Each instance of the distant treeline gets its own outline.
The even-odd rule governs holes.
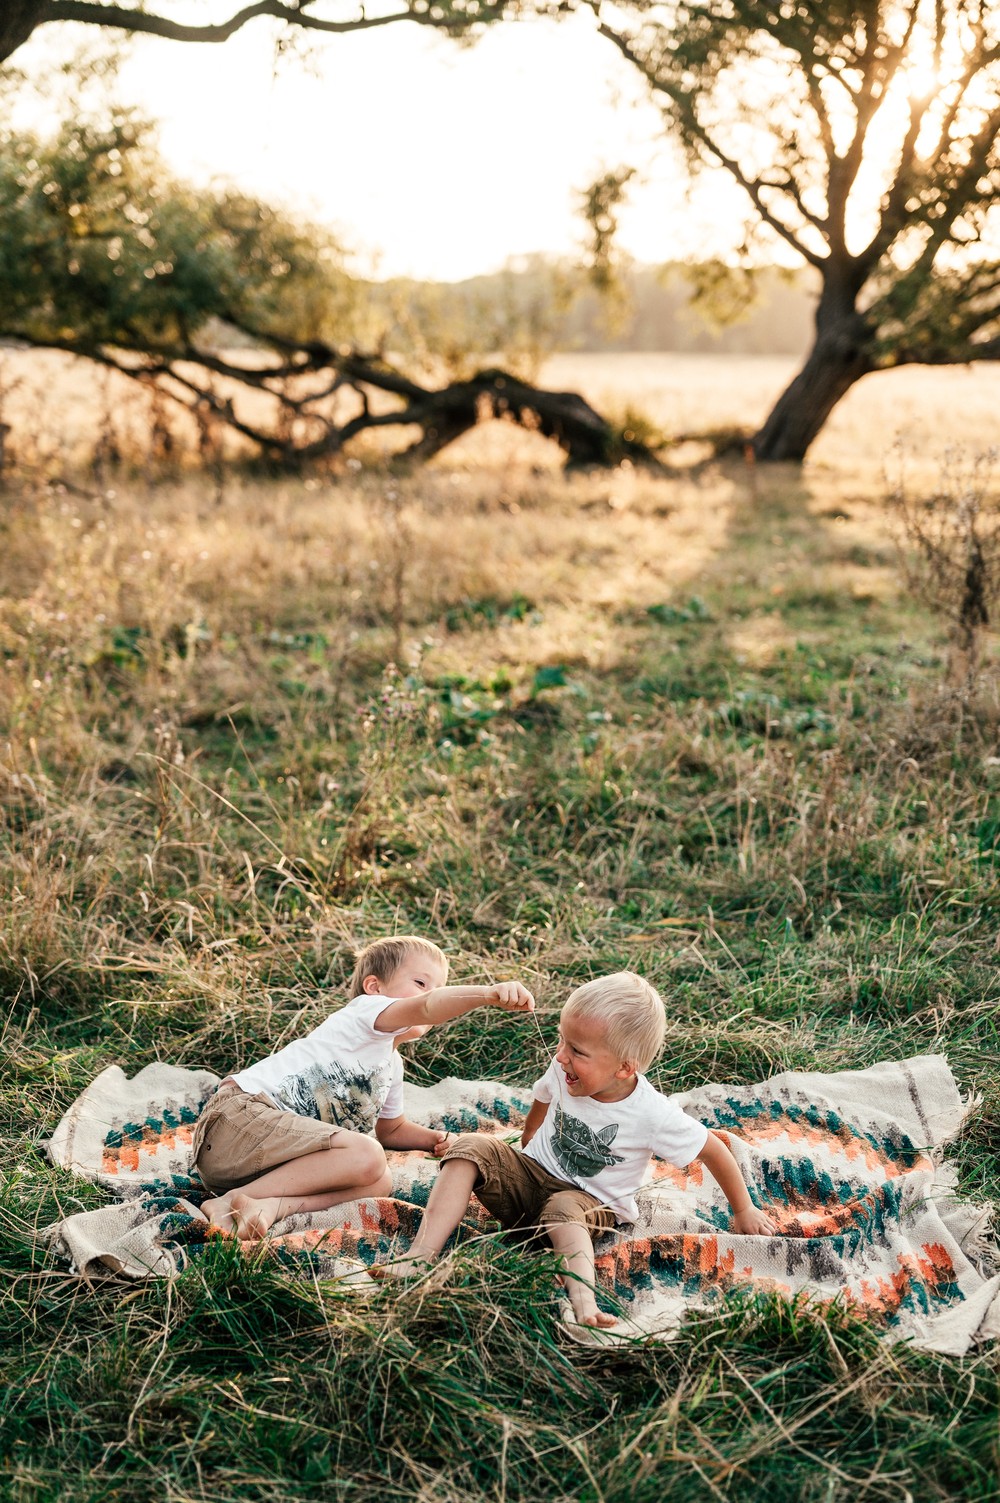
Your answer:
[[[757,299],[733,321],[722,324],[692,295],[699,272],[679,264],[660,267],[637,265],[621,271],[619,293],[609,300],[591,284],[582,268],[564,267],[542,256],[522,259],[501,271],[451,284],[426,284],[399,279],[373,287],[376,298],[387,294],[397,305],[423,303],[431,289],[457,323],[497,327],[507,321],[546,324],[550,347],[556,350],[604,352],[674,351],[695,353],[805,355],[812,340],[815,298],[806,275],[765,268],[756,275]]]

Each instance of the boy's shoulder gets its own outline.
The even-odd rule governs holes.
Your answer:
[[[645,1090],[648,1094],[646,1100],[650,1100],[671,1111],[678,1111],[682,1110],[677,1101],[675,1092],[665,1091],[652,1083],[645,1075],[639,1077],[643,1084]]]
[[[619,1105],[630,1114],[638,1114],[654,1123],[662,1119],[675,1117],[681,1110],[673,1097],[663,1092],[641,1073],[637,1078],[636,1088]]]
[[[666,1099],[658,1089],[651,1083],[646,1075],[639,1073],[636,1077],[636,1085],[627,1097],[622,1098],[622,1105],[636,1106],[640,1102],[648,1106],[653,1099],[665,1100]]]
[[[379,1015],[393,1000],[380,994],[362,993],[346,1002],[343,1006],[331,1012],[319,1026],[324,1032],[335,1033],[340,1032],[353,1033],[357,1032],[372,1033],[379,1038],[383,1036],[375,1027],[375,1021]]]

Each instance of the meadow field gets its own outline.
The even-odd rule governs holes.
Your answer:
[[[925,603],[906,594],[887,498],[902,473],[912,494],[931,494],[944,471],[967,473],[995,436],[1000,372],[896,372],[862,383],[837,412],[804,469],[712,464],[657,480],[629,471],[565,478],[545,443],[498,425],[470,435],[423,472],[398,477],[367,454],[337,475],[269,479],[234,465],[221,477],[158,461],[143,440],[143,406],[109,400],[129,439],[120,468],[92,458],[109,394],[70,362],[6,351],[0,381],[15,461],[0,499],[0,970],[4,995],[0,1487],[14,1501],[407,1499],[423,1503],[910,1502],[1000,1498],[1000,1382],[993,1348],[957,1361],[887,1343],[856,1313],[754,1301],[690,1320],[673,1344],[596,1352],[565,1344],[555,1329],[551,1263],[487,1239],[460,1246],[446,1287],[362,1302],[340,1287],[298,1281],[220,1241],[174,1282],[87,1287],[45,1253],[39,1229],[106,1194],[47,1165],[38,1149],[76,1094],[110,1062],[133,1072],[155,1058],[225,1073],[317,1023],[344,1000],[352,947],[388,930],[426,933],[451,955],[454,979],[519,977],[534,990],[548,1044],[562,999],[581,978],[628,966],[647,974],[668,1001],[668,1044],[652,1078],[667,1091],[709,1081],[753,1082],[785,1068],[843,1069],[941,1051],[975,1105],[951,1153],[970,1199],[999,1196],[1000,690],[995,649],[971,688],[947,687],[945,629]],[[662,356],[559,356],[542,376],[620,410],[633,404],[671,433],[758,419],[790,371],[786,361]],[[420,1083],[451,1074],[529,1085],[546,1057],[536,1030],[497,1012],[460,1019],[409,1050],[407,1074]]]

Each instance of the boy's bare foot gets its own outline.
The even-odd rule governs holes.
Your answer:
[[[401,1257],[388,1262],[373,1265],[367,1269],[369,1276],[378,1282],[407,1282],[425,1276],[437,1261],[437,1255],[411,1255]]]
[[[243,1241],[255,1241],[265,1236],[279,1216],[281,1205],[280,1198],[255,1199],[247,1194],[235,1193],[230,1196],[230,1206],[235,1225],[236,1235]]]
[[[202,1212],[207,1218],[210,1230],[222,1235],[233,1235],[236,1230],[236,1224],[231,1205],[229,1196],[222,1196],[204,1200],[201,1207]]]
[[[562,1312],[562,1330],[570,1339],[584,1346],[608,1346],[631,1345],[646,1338],[646,1334],[626,1319],[608,1318],[603,1312],[597,1311],[601,1324],[594,1324],[578,1319],[571,1307],[564,1306]]]
[[[617,1324],[617,1317],[595,1308],[591,1311],[580,1312],[573,1310],[574,1322],[579,1325],[594,1328],[607,1328]]]

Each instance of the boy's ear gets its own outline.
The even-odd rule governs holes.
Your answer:
[[[639,1072],[635,1061],[625,1060],[619,1062],[618,1068],[615,1073],[618,1078],[626,1079],[638,1074]]]
[[[370,974],[364,978],[362,985],[362,989],[365,994],[374,995],[381,991],[382,983],[376,975]]]

